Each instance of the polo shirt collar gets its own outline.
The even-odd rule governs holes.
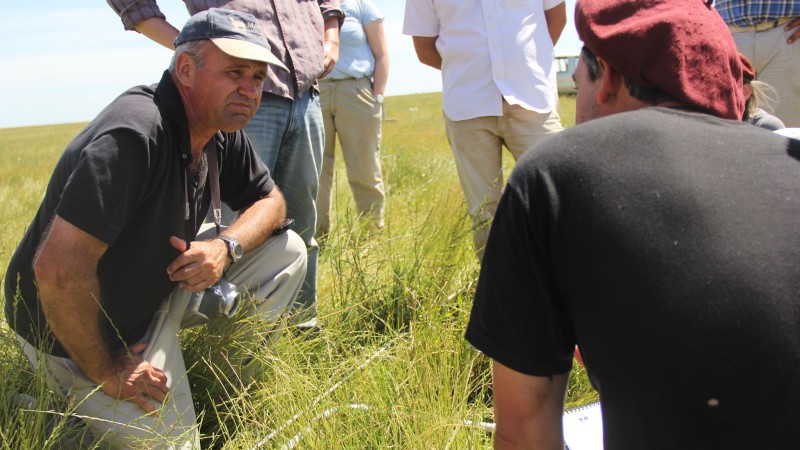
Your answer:
[[[155,96],[156,102],[163,115],[167,117],[173,125],[177,127],[176,131],[180,134],[178,150],[180,152],[181,164],[182,169],[186,167],[193,161],[190,144],[190,136],[187,118],[183,102],[168,70],[163,73],[162,77],[155,90]],[[218,151],[223,152],[224,150],[225,137],[222,132],[217,131],[214,137]]]
[[[165,70],[161,79],[155,89],[155,100],[165,120],[169,121],[170,125],[173,127],[178,139],[178,145],[176,149],[180,155],[180,163],[182,168],[187,167],[193,160],[191,153],[188,121],[183,102],[168,70]]]

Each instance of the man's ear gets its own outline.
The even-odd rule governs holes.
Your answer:
[[[619,89],[623,87],[623,79],[621,74],[607,63],[604,59],[597,57],[598,65],[600,69],[600,86],[597,92],[597,97],[596,99],[599,105],[603,105],[617,98]]]
[[[192,57],[188,54],[184,52],[177,56],[176,63],[175,61],[174,75],[177,82],[184,86],[191,86],[193,81],[196,70],[196,64]]]
[[[749,100],[753,93],[753,88],[751,84],[752,83],[747,82],[743,84],[743,92],[745,100]]]

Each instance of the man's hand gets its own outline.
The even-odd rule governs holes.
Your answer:
[[[167,268],[167,272],[171,280],[179,283],[180,287],[191,292],[200,292],[216,283],[222,275],[228,260],[227,246],[222,240],[216,239],[205,241],[193,241],[190,248],[186,251],[186,242],[175,236],[171,236],[170,243],[173,247],[183,252]]]
[[[149,400],[150,398],[162,404],[169,391],[166,374],[161,370],[152,366],[139,355],[145,350],[147,343],[138,343],[129,348],[129,354],[122,354],[115,359],[116,369],[110,373],[106,380],[100,380],[101,390],[111,397],[132,402],[138,406],[147,413],[157,413],[157,410]]]
[[[333,70],[339,58],[339,24],[337,16],[325,20],[324,43],[324,62],[323,60],[324,69],[318,78],[322,79],[329,75]]]
[[[800,39],[800,17],[793,20],[786,25],[784,29],[786,31],[790,31],[796,28],[796,30],[791,34],[787,40],[787,44],[791,44]]]

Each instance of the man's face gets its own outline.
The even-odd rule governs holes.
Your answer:
[[[200,123],[192,124],[226,132],[236,131],[243,128],[256,112],[259,106],[266,74],[266,63],[232,57],[219,50],[213,43],[209,42],[203,54],[203,63],[196,71],[195,83],[192,82],[193,114]]]
[[[575,122],[578,124],[600,117],[599,106],[597,103],[597,90],[600,84],[601,79],[599,76],[596,80],[592,81],[589,75],[583,56],[580,56],[575,72],[573,74],[573,79],[577,88]]]

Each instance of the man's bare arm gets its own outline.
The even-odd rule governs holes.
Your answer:
[[[146,397],[162,402],[168,390],[165,376],[162,371],[151,366],[136,355],[112,354],[101,330],[100,285],[96,275],[98,261],[107,249],[107,245],[56,215],[37,253],[34,263],[34,270],[42,307],[49,326],[54,334],[81,370],[107,394],[113,397],[132,401],[148,412],[155,410]]]
[[[557,43],[564,29],[567,22],[566,7],[564,1],[558,5],[550,9],[544,11],[545,15],[545,19],[548,27],[548,31],[550,35],[553,45]]]
[[[174,50],[174,39],[178,36],[179,32],[176,28],[164,19],[157,17],[152,17],[139,22],[135,27],[137,31],[159,44],[171,50]]]
[[[564,450],[562,422],[563,406],[568,378],[568,374],[556,375],[551,378],[531,376],[517,372],[493,360],[493,393],[496,428],[494,444],[495,449],[509,450],[516,449]]]
[[[441,56],[435,44],[438,36],[433,37],[421,36],[412,36],[413,41],[416,53],[420,62],[436,69],[441,70],[442,60]]]
[[[330,74],[334,68],[339,58],[339,42],[340,22],[338,16],[333,16],[325,20],[324,25],[324,68],[323,72],[319,77],[319,79],[324,78]]]
[[[178,282],[181,287],[192,292],[198,292],[208,288],[218,281],[230,261],[226,244],[220,239],[192,242],[189,250],[185,251],[185,241],[173,235],[169,240],[173,247],[184,252],[170,264],[166,271],[172,280]],[[283,197],[277,186],[268,195],[257,201],[240,213],[238,218],[222,233],[235,239],[241,244],[245,253],[264,243],[285,218],[286,211]]]

